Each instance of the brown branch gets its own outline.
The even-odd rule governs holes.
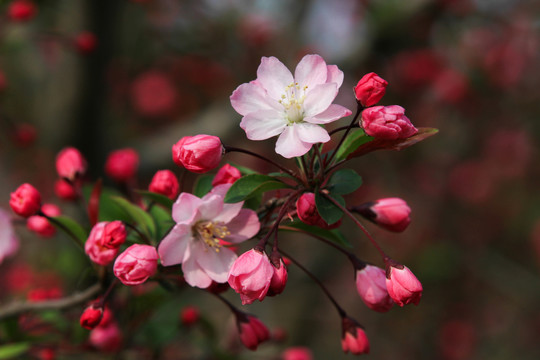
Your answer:
[[[102,289],[101,284],[95,284],[85,290],[60,299],[50,300],[35,302],[20,302],[16,301],[4,306],[0,306],[0,320],[10,317],[19,315],[26,312],[49,310],[59,310],[78,305],[87,301],[96,296]]]

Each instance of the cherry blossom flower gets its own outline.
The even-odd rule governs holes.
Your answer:
[[[279,135],[275,149],[277,153],[287,158],[302,156],[310,150],[313,144],[329,142],[330,137],[325,129],[320,126],[350,115],[351,111],[344,107],[336,104],[332,104],[343,81],[343,72],[335,65],[327,65],[322,57],[318,55],[305,55],[297,66],[294,75],[276,57],[263,57],[257,72],[257,79],[251,82],[240,85],[230,97],[233,108],[243,117],[240,125],[250,140],[263,140]]]
[[[172,209],[172,216],[176,224],[159,245],[158,252],[163,266],[169,266],[181,263],[185,281],[193,287],[207,288],[214,281],[218,283],[226,283],[229,271],[237,256],[233,251],[221,245],[221,240],[236,243],[246,240],[257,234],[260,226],[257,214],[252,210],[242,208],[243,202],[231,204],[224,203],[224,197],[231,184],[224,184],[216,187],[208,194],[201,198],[188,193],[181,193]]]

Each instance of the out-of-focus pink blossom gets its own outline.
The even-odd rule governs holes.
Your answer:
[[[103,326],[98,326],[90,332],[89,340],[90,344],[96,348],[101,351],[110,352],[114,352],[120,350],[123,340],[123,336],[116,322],[111,320],[107,325]]]
[[[185,136],[172,146],[172,157],[174,162],[178,165],[183,167],[192,172],[199,173],[204,173],[217,167],[223,155],[224,149],[219,137],[202,134],[192,136]]]
[[[376,106],[365,109],[362,113],[361,125],[367,134],[375,138],[392,140],[399,139],[404,139],[416,134],[418,130],[413,125],[405,115],[405,110],[402,106],[395,105],[389,106]]]
[[[83,31],[76,36],[74,40],[74,45],[78,52],[84,55],[88,55],[95,51],[98,43],[97,38],[93,32],[87,31]]]
[[[44,237],[49,237],[53,236],[56,232],[56,228],[44,217],[39,215],[33,215],[28,218],[26,224],[28,229]],[[62,213],[59,207],[53,204],[43,204],[41,211],[46,215],[52,217],[58,216]]]
[[[212,182],[212,186],[216,187],[215,186],[223,184],[232,184],[242,176],[240,171],[235,167],[234,167],[229,164],[226,164],[220,168],[214,178]]]
[[[41,205],[41,196],[38,190],[28,183],[24,183],[18,187],[15,191],[11,193],[10,198],[10,206],[15,213],[21,216],[26,218],[35,214],[40,211]]]
[[[103,317],[103,307],[96,307],[93,305],[91,305],[85,309],[81,315],[80,320],[80,325],[84,328],[91,330],[95,328],[95,327],[99,325]]]
[[[488,136],[486,143],[483,150],[483,158],[487,167],[489,167],[489,174],[504,179],[514,179],[524,176],[529,168],[530,163],[533,151],[533,146],[531,138],[527,131],[520,129],[510,129],[505,128],[498,129]]]
[[[259,345],[270,338],[270,334],[268,328],[257,318],[251,315],[246,315],[242,314],[237,316],[237,323],[240,339],[243,344],[249,349],[253,351],[256,350]]]
[[[388,265],[386,284],[389,295],[400,307],[411,303],[418,305],[421,298],[423,289],[421,283],[407,267],[402,265]]]
[[[19,247],[19,241],[14,229],[10,215],[4,210],[0,207],[0,265],[5,258],[10,256],[16,253]]]
[[[152,70],[142,74],[134,81],[131,87],[131,99],[135,110],[143,116],[150,117],[161,117],[169,115],[173,112],[176,103],[178,99],[178,95],[173,83],[171,82],[170,77],[161,72],[156,70]]]
[[[0,69],[0,93],[6,89],[7,85],[7,80],[3,72]]]
[[[186,306],[181,310],[180,317],[181,321],[184,326],[191,326],[199,321],[200,315],[199,308],[195,306]]]
[[[118,252],[118,248],[109,248],[104,245],[103,240],[104,230],[108,222],[99,222],[93,227],[87,240],[85,244],[85,251],[92,261],[100,265],[106,265],[110,263],[116,256]]]
[[[265,252],[255,249],[251,249],[240,256],[233,264],[228,275],[228,283],[240,296],[243,305],[250,304],[256,300],[262,301],[265,297],[269,289],[274,272],[274,268]]]
[[[176,224],[166,237],[161,242],[158,249],[162,265],[167,266],[182,264],[182,268],[186,282],[192,286],[206,288],[214,282],[223,283],[227,281],[229,271],[237,256],[234,252],[220,244],[220,239],[233,243],[238,243],[246,240],[256,235],[259,230],[260,225],[257,214],[252,210],[242,208],[243,202],[231,204],[224,203],[224,197],[231,185],[225,184],[213,188],[211,192],[201,198],[188,193],[181,193],[172,209],[172,216]]]
[[[87,165],[86,161],[80,152],[75,147],[69,147],[65,148],[59,152],[56,158],[56,169],[59,176],[72,181],[79,176],[83,175],[85,173]]]
[[[449,179],[449,189],[453,195],[465,202],[475,204],[479,204],[490,198],[494,191],[497,180],[488,164],[482,161],[476,160],[470,160],[459,163],[451,169]]]
[[[268,42],[274,34],[276,30],[274,21],[268,17],[260,14],[246,14],[241,20],[239,24],[238,31],[241,38],[248,44],[252,46],[262,46]]]
[[[106,160],[105,171],[107,175],[118,182],[126,182],[133,178],[137,173],[139,162],[139,155],[133,148],[124,148],[111,152]]]
[[[31,146],[35,142],[37,137],[37,133],[36,129],[33,125],[26,123],[22,123],[15,126],[13,135],[13,139],[17,146],[24,148]]]
[[[70,182],[63,179],[57,179],[54,186],[54,190],[57,197],[63,200],[70,201],[76,200],[78,198],[78,194],[76,189],[75,188]]]
[[[157,271],[157,267],[158,255],[156,250],[153,246],[137,244],[133,244],[117,257],[113,267],[113,271],[116,277],[125,285],[130,285],[130,286],[142,284]]]
[[[363,76],[357,84],[354,89],[356,99],[365,107],[368,107],[377,104],[384,95],[386,91],[386,89],[388,82],[380,77],[376,73],[372,72]]]
[[[313,358],[312,352],[309,348],[305,347],[290,347],[285,350],[281,355],[281,360],[312,360]]]
[[[171,199],[175,199],[177,197],[179,189],[179,183],[177,178],[173,172],[169,170],[158,170],[154,175],[149,186],[149,191],[163,195]]]
[[[433,85],[433,89],[436,96],[443,101],[450,104],[456,104],[465,98],[469,90],[468,80],[462,73],[454,69],[448,68],[439,73],[435,79]]]
[[[315,194],[310,192],[306,192],[301,195],[296,202],[297,212],[299,219],[307,225],[316,226],[326,229],[332,229],[337,227],[341,224],[341,220],[333,224],[329,225],[320,215],[317,209],[315,201]]]
[[[8,10],[8,15],[11,20],[19,22],[27,21],[33,18],[37,12],[36,5],[32,1],[28,0],[15,0],[10,3]]]
[[[341,342],[343,351],[346,353],[350,353],[354,355],[368,354],[370,350],[370,346],[369,341],[365,332],[361,326],[357,322],[352,319],[348,317],[344,317],[342,323],[342,337]]]
[[[123,222],[118,220],[114,220],[116,221],[108,222],[105,226],[103,232],[102,242],[104,247],[111,248],[117,248],[124,243],[127,237],[127,232]]]
[[[374,311],[383,312],[387,312],[394,304],[394,302],[388,293],[386,285],[386,275],[384,270],[378,267],[370,265],[366,265],[363,269],[356,271],[356,281],[357,291],[366,305]]]
[[[334,65],[327,65],[323,58],[318,55],[306,55],[297,65],[294,76],[276,57],[263,57],[257,72],[257,80],[240,85],[230,97],[233,108],[243,116],[240,125],[250,140],[264,140],[278,135],[275,151],[286,158],[301,156],[308,152],[315,143],[327,143],[331,138],[325,129],[320,126],[350,115],[351,111],[339,105],[332,104],[343,81],[343,73]]]

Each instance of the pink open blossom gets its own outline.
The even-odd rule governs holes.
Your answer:
[[[336,104],[332,104],[343,81],[343,72],[335,65],[327,65],[322,57],[318,55],[305,55],[297,66],[294,75],[276,57],[263,57],[257,72],[257,79],[251,82],[240,85],[230,97],[233,108],[243,117],[240,125],[250,140],[263,140],[279,135],[275,149],[277,153],[287,158],[302,156],[310,150],[313,144],[329,142],[330,137],[325,129],[319,125],[324,125],[350,115],[351,111],[344,107]]]
[[[158,252],[163,266],[182,264],[182,268],[186,282],[195,287],[206,288],[211,285],[213,281],[220,283],[226,282],[229,271],[237,256],[232,250],[221,245],[221,239],[234,244],[251,238],[258,233],[260,225],[257,215],[253,210],[242,209],[243,202],[231,204],[224,203],[224,197],[231,184],[224,184],[216,187],[209,193],[201,198],[189,193],[181,193],[172,209],[172,216],[176,224],[159,245]]]
[[[240,256],[233,264],[228,275],[228,280],[229,284],[240,296],[243,305],[250,304],[257,300],[262,301],[265,297],[269,289],[274,273],[274,268],[265,252],[257,249],[251,249]]]
[[[11,216],[4,210],[0,207],[0,265],[5,257],[11,256],[18,250],[19,246],[19,241],[15,233],[12,223]]]

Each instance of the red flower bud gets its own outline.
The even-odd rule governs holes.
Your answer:
[[[354,211],[358,212],[367,219],[390,231],[397,232],[401,232],[405,230],[411,222],[410,215],[411,210],[405,201],[399,198],[385,198],[372,202],[366,203],[354,208]]]
[[[404,139],[416,134],[418,130],[414,127],[408,118],[404,114],[405,111],[403,107],[396,105],[390,106],[376,106],[365,109],[362,113],[362,126],[366,133],[370,136],[381,139],[393,140],[398,139]]]
[[[394,301],[390,297],[386,285],[386,278],[385,271],[377,266],[367,265],[362,269],[356,271],[356,281],[357,291],[366,305],[373,310],[380,312],[387,312],[394,305]]]
[[[103,231],[103,236],[102,241],[104,246],[110,249],[117,248],[125,242],[127,236],[127,232],[123,223],[119,220],[115,220],[106,224]]]
[[[290,347],[283,352],[281,356],[281,360],[311,360],[314,358],[310,349],[305,347]]]
[[[74,45],[77,50],[83,55],[87,55],[91,53],[96,49],[97,45],[97,39],[93,32],[85,31],[78,34],[74,40]]]
[[[240,340],[248,349],[252,350],[256,350],[259,344],[269,339],[270,335],[269,331],[265,325],[257,318],[251,315],[243,314],[237,314],[237,324],[239,332]]]
[[[153,276],[157,270],[158,255],[156,250],[153,246],[137,244],[133,244],[117,257],[113,267],[113,271],[116,277],[125,285],[133,286],[142,284],[151,276]]]
[[[106,160],[105,169],[106,174],[117,182],[126,182],[135,176],[139,163],[139,155],[133,148],[126,148],[111,152]]]
[[[274,272],[274,268],[271,264],[265,252],[253,249],[241,255],[233,264],[229,272],[228,279],[229,285],[240,295],[243,305],[250,304],[256,300],[262,301],[268,292]]]
[[[49,237],[53,236],[56,232],[56,228],[44,217],[39,215],[32,215],[27,220],[27,228],[32,231],[44,237]],[[57,205],[51,204],[42,204],[41,211],[46,215],[51,217],[58,216],[62,213],[61,212]]]
[[[274,296],[282,293],[287,283],[288,275],[286,267],[282,259],[280,258],[277,267],[272,260],[271,262],[274,271],[272,276],[270,286],[267,295],[270,296]]]
[[[376,104],[384,96],[388,82],[380,77],[376,73],[372,72],[363,76],[358,83],[354,89],[356,99],[365,107],[368,107]]]
[[[78,198],[78,194],[74,186],[69,182],[63,179],[59,179],[55,182],[54,189],[55,193],[57,197],[63,200],[70,201],[75,200]]]
[[[198,322],[200,315],[199,310],[197,307],[193,306],[186,306],[181,310],[181,314],[180,315],[181,321],[184,326],[190,326]]]
[[[212,182],[213,187],[223,184],[232,184],[242,176],[239,170],[229,164],[225,164],[217,173],[214,178]]]
[[[149,191],[160,194],[166,196],[171,199],[175,199],[178,194],[179,190],[179,183],[176,177],[172,171],[168,170],[160,170],[155,173],[149,186]]]
[[[73,147],[68,147],[59,152],[56,158],[56,167],[58,175],[62,178],[72,180],[85,173],[87,165],[86,161],[79,151]]]
[[[215,136],[201,134],[201,135],[182,137],[172,148],[172,156],[175,163],[180,166],[184,167],[188,170],[197,173],[204,173],[217,167],[222,157],[224,149],[219,138]]]
[[[315,193],[303,193],[298,199],[296,203],[297,211],[298,216],[301,221],[308,225],[320,227],[326,229],[333,229],[337,227],[341,224],[341,220],[333,224],[329,225],[320,215],[316,207],[315,198]]]
[[[80,318],[80,325],[84,328],[90,330],[94,329],[95,327],[99,325],[103,317],[103,313],[104,311],[102,307],[94,307],[94,305],[91,305],[84,310]]]
[[[26,21],[32,19],[35,15],[37,11],[36,7],[34,3],[28,0],[15,0],[8,6],[8,15],[11,20],[21,22]]]
[[[349,352],[354,355],[368,354],[370,349],[369,342],[367,336],[361,326],[357,322],[352,319],[348,317],[344,317],[342,324],[342,341],[341,339],[342,348],[345,353]]]
[[[398,305],[403,306],[413,302],[416,306],[420,301],[423,289],[421,283],[407,267],[400,264],[389,264],[387,267],[387,275],[386,284],[389,295]]]
[[[15,192],[11,193],[10,200],[10,205],[13,211],[17,214],[23,217],[28,217],[35,214],[40,210],[41,206],[41,196],[38,190],[28,183],[25,183],[17,188]]]

